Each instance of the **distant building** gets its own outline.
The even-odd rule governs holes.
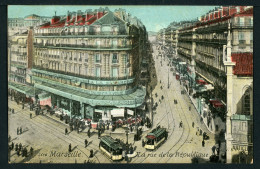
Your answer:
[[[225,7],[225,6],[211,11],[198,19],[199,21],[182,24],[182,28],[175,30],[168,28],[165,33],[166,43],[170,43],[172,46],[176,46],[173,42],[177,33],[177,59],[175,61],[176,65],[181,77],[181,80],[189,93],[197,100],[197,108],[203,120],[210,130],[214,132],[220,132],[220,126],[216,125],[215,119],[220,118],[226,123],[227,163],[235,162],[243,163],[251,161],[253,148],[253,120],[252,122],[253,114],[253,30],[253,7],[247,6],[233,6]],[[157,36],[162,37],[160,31]]]

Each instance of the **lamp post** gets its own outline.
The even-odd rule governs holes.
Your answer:
[[[129,133],[128,124],[127,126],[127,130],[125,131],[126,135],[126,145],[128,148],[128,137]]]

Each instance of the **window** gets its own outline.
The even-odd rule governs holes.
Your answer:
[[[118,77],[118,68],[117,67],[113,67],[112,70],[112,77]]]
[[[118,57],[117,53],[113,53],[112,63],[118,63]]]
[[[250,42],[252,45],[253,41],[253,32],[250,32]]]
[[[245,44],[244,33],[245,32],[238,32],[238,36],[239,44]]]
[[[240,26],[244,26],[244,18],[243,17],[239,17],[238,19],[238,23]]]
[[[87,77],[88,73],[88,67],[86,65],[85,70],[85,74]]]
[[[97,47],[100,47],[101,42],[99,41],[101,40],[97,40],[96,43]]]
[[[112,43],[113,47],[117,47],[117,40],[116,39],[112,41]]]
[[[100,77],[101,68],[100,67],[96,67],[95,71],[96,77]]]
[[[101,60],[99,52],[98,55],[97,53],[95,57],[96,63],[101,63]]]
[[[250,99],[251,95],[250,92],[252,91],[248,88],[245,93],[243,97],[243,114],[246,115],[250,115],[251,106],[250,105],[251,97]]]
[[[88,62],[88,55],[89,54],[85,53],[85,62]]]

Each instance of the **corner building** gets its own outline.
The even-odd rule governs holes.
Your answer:
[[[68,12],[66,17],[54,16],[50,22],[35,28],[34,33],[33,56],[32,78],[35,88],[43,90],[51,96],[51,106],[59,108],[72,118],[88,118],[97,123],[98,119],[109,120],[114,117],[122,117],[127,111],[125,110],[141,106],[144,102],[146,94],[146,89],[139,85],[140,67],[142,58],[141,51],[145,42],[141,41],[142,37],[146,37],[145,26],[141,27],[137,22],[133,22],[134,19],[127,16],[120,18],[107,9],[100,9],[94,11],[88,10],[84,13],[80,11],[74,12]]]

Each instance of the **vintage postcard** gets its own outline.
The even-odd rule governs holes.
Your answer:
[[[8,157],[9,163],[150,163],[253,163],[253,6],[95,6],[88,5],[84,6],[64,5],[55,6],[41,5],[8,5]]]

